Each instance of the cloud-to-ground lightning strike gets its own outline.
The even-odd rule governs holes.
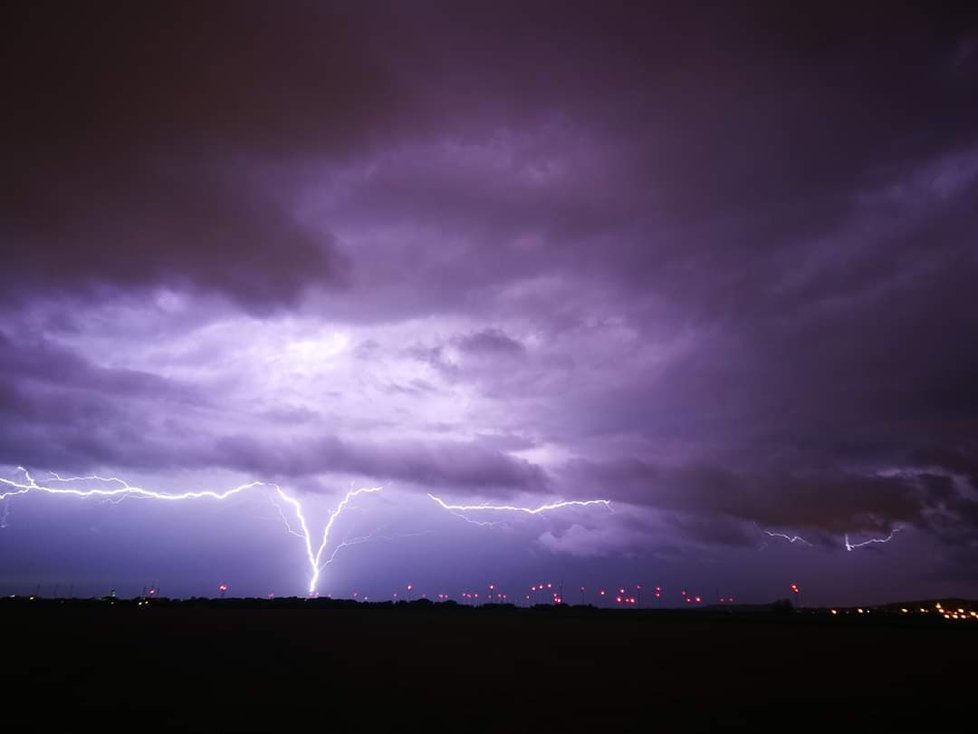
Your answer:
[[[895,534],[902,529],[898,527],[892,530],[885,538],[873,538],[857,543],[851,543],[848,534],[845,535],[845,546],[847,551],[851,551],[855,549],[873,544],[884,544],[890,542],[893,538]]]
[[[490,523],[480,523],[465,517],[463,513],[477,511],[518,512],[534,515],[573,506],[584,506],[601,505],[610,508],[611,502],[606,499],[579,500],[559,501],[535,507],[523,507],[519,506],[482,504],[476,505],[460,505],[448,504],[443,500],[429,493],[429,498],[447,510],[470,522],[478,524],[492,524]]]
[[[314,593],[322,569],[331,562],[335,556],[336,550],[324,564],[322,560],[322,555],[328,542],[330,532],[335,521],[353,498],[363,493],[374,493],[380,491],[380,487],[358,489],[349,491],[330,516],[324,528],[322,542],[314,552],[311,536],[299,501],[288,495],[278,486],[274,485],[276,491],[282,500],[291,505],[295,511],[300,523],[312,574],[309,585],[309,594]],[[348,545],[353,543],[344,543]]]
[[[379,492],[383,487],[361,488],[349,491],[330,515],[324,528],[321,542],[316,548],[299,500],[289,495],[277,484],[269,482],[252,481],[222,492],[207,490],[169,494],[130,485],[124,479],[94,475],[79,477],[63,477],[53,472],[49,483],[95,482],[118,485],[110,487],[93,487],[82,489],[71,487],[53,487],[39,484],[24,467],[17,467],[24,475],[24,481],[16,481],[0,477],[0,485],[5,485],[10,490],[0,490],[0,502],[12,497],[35,492],[54,495],[67,495],[81,498],[98,497],[114,501],[120,501],[128,497],[169,501],[204,499],[224,500],[251,489],[264,488],[271,490],[282,501],[292,507],[301,528],[301,533],[294,530],[282,515],[289,532],[303,539],[311,574],[308,589],[309,595],[314,594],[321,572],[334,559],[337,548],[324,563],[323,555],[329,540],[330,532],[336,520],[354,498],[362,494]],[[344,542],[341,547],[352,544]]]

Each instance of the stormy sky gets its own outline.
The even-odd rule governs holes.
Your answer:
[[[978,18],[964,6],[839,4],[555,3],[296,2],[6,3],[0,24],[4,107],[0,129],[0,476],[15,482],[97,474],[171,494],[273,481],[304,504],[316,537],[348,489],[381,486],[336,518],[318,593],[342,597],[484,592],[490,582],[523,603],[531,583],[564,583],[566,601],[594,601],[598,588],[662,586],[667,603],[680,603],[679,590],[758,602],[789,596],[788,584],[799,583],[808,603],[843,604],[978,593]],[[303,594],[309,577],[301,539],[287,531],[282,504],[262,491],[218,501],[98,500],[30,492],[0,502],[0,593],[135,593],[149,583],[174,596],[213,595],[222,581],[239,595]],[[457,505],[538,506],[560,500],[611,500],[541,513],[446,512],[428,494]]]

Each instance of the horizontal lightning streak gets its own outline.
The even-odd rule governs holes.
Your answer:
[[[520,512],[533,515],[572,506],[584,506],[599,505],[610,506],[610,500],[602,499],[559,501],[539,506],[534,508],[508,505],[492,505],[488,504],[470,505],[457,505],[449,504],[437,497],[429,493],[428,496],[446,510],[453,512],[486,511]]]
[[[794,536],[783,533],[766,530],[764,531],[768,536],[781,538],[787,540],[793,544],[797,542],[806,545],[811,546],[811,543],[801,536],[795,535]]]
[[[871,538],[867,540],[856,543],[851,542],[848,533],[844,535],[844,544],[847,551],[851,551],[866,546],[873,544],[884,544],[890,542],[896,534],[902,529],[898,527],[892,530],[886,537],[878,538]],[[788,534],[769,530],[762,530],[765,534],[771,537],[781,538],[786,540],[793,544],[798,543],[811,547],[814,545],[801,536]]]
[[[884,544],[890,542],[893,538],[895,534],[902,529],[898,527],[893,529],[885,538],[873,538],[857,543],[851,543],[848,534],[845,535],[845,546],[847,551],[849,551],[872,544]]]

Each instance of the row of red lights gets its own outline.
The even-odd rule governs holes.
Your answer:
[[[622,586],[615,598],[616,603],[633,605],[637,603],[637,596],[626,595],[626,590]],[[509,597],[504,593],[494,594],[495,586],[490,583],[487,598],[495,598],[500,601],[506,601]],[[685,603],[702,603],[702,596],[690,596],[684,588],[681,593]],[[546,590],[552,590],[554,583],[542,583],[530,586],[530,593]],[[468,600],[479,599],[479,594],[471,592],[462,592],[461,597]],[[719,598],[719,603],[734,603],[735,599],[733,595]],[[229,587],[227,583],[221,583],[218,588],[222,596],[228,591]],[[662,590],[661,586],[655,586],[655,599],[662,599]],[[797,584],[793,583],[789,587],[794,594],[799,595],[800,590]],[[558,593],[554,593],[552,597],[555,604],[559,604],[562,600]],[[437,598],[442,601],[450,599],[448,594],[438,593]],[[598,589],[598,594],[602,597],[606,596],[606,589]],[[409,594],[414,589],[413,584],[407,584],[406,589]],[[157,589],[153,588],[149,592],[151,596],[155,595]],[[641,592],[641,585],[635,585],[636,591]],[[585,587],[581,585],[580,590],[582,594],[586,591]],[[358,593],[354,592],[352,597],[357,598]],[[530,595],[526,595],[526,600],[531,599]],[[421,594],[421,598],[427,598],[425,594]],[[398,597],[395,592],[394,597]]]

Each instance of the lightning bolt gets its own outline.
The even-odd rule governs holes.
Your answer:
[[[302,532],[296,532],[279,507],[280,514],[289,532],[303,540],[311,575],[308,587],[309,595],[314,594],[321,572],[334,558],[339,548],[324,562],[323,557],[333,525],[352,500],[360,495],[380,492],[382,487],[361,488],[350,490],[331,513],[323,530],[321,543],[315,545],[301,504],[298,499],[288,494],[277,484],[269,482],[252,481],[221,492],[210,490],[175,493],[166,493],[131,485],[123,479],[96,475],[72,477],[62,477],[56,473],[47,481],[51,484],[58,483],[96,482],[107,486],[98,486],[82,489],[71,487],[55,487],[39,484],[25,467],[17,467],[24,477],[23,482],[0,477],[0,502],[12,497],[35,493],[75,496],[81,498],[98,497],[117,502],[127,498],[179,501],[202,499],[224,500],[252,489],[265,489],[273,491],[278,498],[293,509]],[[1,519],[6,520],[6,504]],[[345,541],[340,547],[354,543]]]
[[[844,543],[847,551],[852,551],[859,548],[873,544],[884,544],[890,542],[894,535],[902,529],[898,527],[892,530],[886,537],[878,538],[871,538],[861,542],[855,543],[851,542],[848,533],[844,535]],[[793,544],[798,543],[811,547],[814,545],[802,537],[797,535],[793,535],[767,530],[762,531],[770,537],[782,538]]]
[[[884,544],[890,542],[893,538],[895,534],[902,529],[898,527],[892,530],[885,538],[873,538],[857,543],[850,543],[848,532],[845,536],[845,546],[847,551],[849,551],[872,544]]]
[[[312,573],[309,584],[309,591],[310,595],[314,593],[322,569],[332,561],[338,549],[337,548],[326,562],[322,562],[322,555],[327,545],[331,529],[336,520],[352,499],[360,494],[380,492],[381,487],[363,488],[349,491],[344,498],[331,513],[323,531],[322,542],[314,551],[311,535],[299,501],[288,495],[278,485],[273,485],[279,497],[285,502],[293,507],[302,529],[302,536],[305,542],[305,548]]]
[[[414,533],[397,533],[393,535],[381,535],[377,533],[342,540],[339,544],[335,546],[328,559],[322,563],[322,567],[324,568],[330,565],[341,550],[348,547],[368,542],[374,542],[379,540],[388,541],[396,539],[400,539],[418,537],[430,535],[430,531],[423,531]]]
[[[498,524],[493,522],[480,522],[467,517],[462,513],[477,511],[518,512],[534,515],[573,506],[585,507],[595,505],[602,505],[610,508],[610,500],[602,499],[559,501],[534,507],[527,507],[507,505],[492,505],[488,504],[470,505],[460,505],[448,504],[443,500],[429,493],[428,497],[438,504],[444,509],[460,517],[468,522],[482,526]]]
[[[98,475],[94,475],[70,477],[62,477],[56,472],[48,472],[52,478],[48,481],[55,481],[64,483],[68,482],[85,481],[96,481],[106,483],[117,483],[124,487],[129,487],[128,483],[121,479],[114,477],[103,477]],[[26,476],[32,482],[28,471],[22,467],[18,467]]]
[[[811,547],[812,544],[801,536],[795,535],[794,536],[774,531],[764,530],[767,535],[771,537],[775,537],[784,539],[793,544],[797,542]]]

